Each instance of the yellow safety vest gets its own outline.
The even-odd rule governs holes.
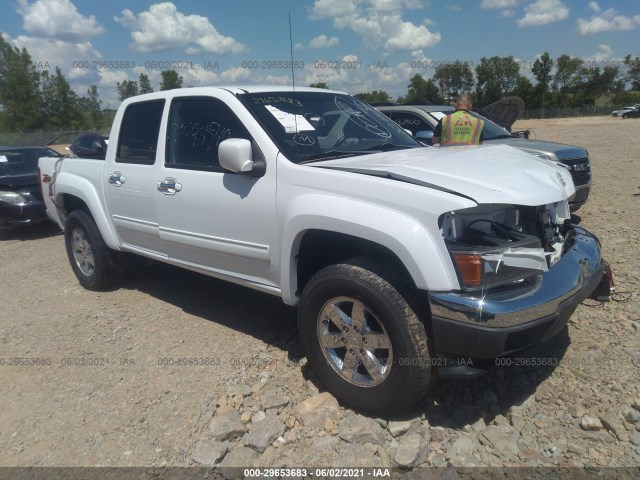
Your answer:
[[[481,133],[485,122],[474,117],[464,110],[459,110],[442,118],[442,132],[441,145],[475,145],[479,144]]]

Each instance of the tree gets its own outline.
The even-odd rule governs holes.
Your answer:
[[[426,79],[419,74],[415,74],[410,80],[407,96],[402,99],[402,103],[409,104],[415,103],[416,104],[442,103],[442,99],[439,94],[439,90],[433,79]]]
[[[9,131],[27,131],[42,126],[41,106],[42,100],[39,88],[40,77],[30,56],[26,49],[19,50],[8,43],[0,33],[0,128]]]
[[[559,94],[558,105],[562,107],[566,106],[568,102],[568,95],[576,93],[584,81],[584,60],[564,54],[557,58],[556,63],[556,71],[553,77],[552,89]]]
[[[596,100],[602,95],[606,93],[615,94],[623,90],[624,86],[624,80],[620,79],[621,73],[618,66],[605,66],[602,72],[599,67],[593,68],[586,68],[584,73],[586,80],[580,92],[580,96],[583,104],[588,104],[593,106],[593,113],[595,113],[596,107]]]
[[[330,87],[324,82],[316,82],[318,83],[313,83],[309,85],[310,87],[326,89],[330,89]]]
[[[546,98],[549,91],[549,88],[552,78],[551,72],[553,68],[554,63],[547,51],[538,59],[536,59],[532,67],[532,71],[538,83],[537,89],[541,99],[542,116],[544,117],[544,110],[546,103]]]
[[[433,78],[441,87],[441,93],[446,97],[457,97],[458,93],[469,92],[472,88],[474,84],[474,78],[472,70],[467,62],[456,61],[456,62],[437,65]]]
[[[522,75],[521,74],[518,78],[516,86],[512,93],[513,95],[517,96],[522,99],[525,103],[525,108],[531,109],[539,108],[539,104],[540,100],[538,95],[536,93],[536,89],[528,78]]]
[[[93,85],[87,89],[87,97],[82,97],[80,100],[80,106],[85,115],[86,126],[92,129],[102,129],[102,116],[101,107],[102,101],[99,99],[97,85]]]
[[[138,82],[139,86],[139,94],[141,94],[152,93],[153,91],[151,84],[147,75],[143,73],[140,73]]]
[[[80,103],[77,94],[71,89],[70,85],[62,74],[60,68],[56,67],[55,74],[51,75],[47,70],[43,72],[41,81],[42,99],[42,109],[43,119],[47,127],[59,130],[74,129],[81,128],[85,123],[83,113],[80,108]]]
[[[162,78],[160,86],[160,90],[163,91],[172,89],[181,88],[183,83],[183,77],[179,75],[175,70],[166,70],[161,72],[161,76]]]
[[[379,91],[375,90],[369,93],[359,93],[354,96],[365,103],[388,103],[392,101],[388,93],[384,91]]]
[[[631,90],[640,91],[640,56],[637,56],[633,59],[630,54],[625,57],[624,63],[627,69],[626,81],[630,83]]]
[[[117,85],[117,89],[119,96],[120,100],[123,101],[128,98],[135,96],[139,94],[139,87],[137,82],[133,80],[124,80],[122,83],[118,82]]]
[[[505,96],[512,94],[517,85],[520,72],[520,66],[513,56],[503,57],[494,56],[488,59],[482,56],[480,63],[476,67],[477,87],[476,87],[478,106],[484,106],[494,102]]]

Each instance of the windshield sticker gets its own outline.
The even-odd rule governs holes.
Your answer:
[[[314,137],[310,135],[303,133],[298,133],[293,137],[293,141],[297,144],[301,146],[313,146],[316,142]]]
[[[430,112],[431,115],[438,120],[439,120],[446,116],[445,113],[441,112]]]
[[[391,137],[390,132],[382,125],[362,111],[357,110],[343,99],[336,97],[335,99],[335,103],[337,107],[349,116],[352,121],[369,132],[377,136],[385,138]]]
[[[6,156],[0,155],[0,162],[8,162],[8,160]]]
[[[325,126],[325,121],[323,117],[313,113],[308,113],[304,114],[304,116],[309,122],[317,128],[320,127]]]
[[[253,100],[255,104],[266,105],[277,103],[285,103],[294,106],[298,107],[302,107],[304,105],[298,100],[293,98],[280,96],[267,96],[263,97],[254,97]]]
[[[315,131],[314,127],[309,122],[303,115],[293,114],[280,110],[271,105],[265,105],[265,107],[278,121],[285,129],[285,133],[297,133],[303,131]]]

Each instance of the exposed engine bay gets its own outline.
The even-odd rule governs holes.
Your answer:
[[[521,282],[526,278],[548,270],[560,259],[572,230],[570,222],[570,212],[566,200],[556,203],[539,206],[503,205],[483,205],[469,209],[449,212],[441,216],[439,228],[458,270],[459,276],[467,289],[483,288]]]

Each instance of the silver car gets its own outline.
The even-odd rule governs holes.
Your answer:
[[[570,170],[576,189],[576,193],[570,200],[571,210],[575,211],[588,200],[590,193],[592,180],[590,159],[587,150],[580,147],[545,141],[528,139],[510,132],[475,112],[470,112],[475,116],[484,120],[483,139],[484,144],[506,144],[529,152],[533,155],[562,163]],[[424,143],[431,144],[434,130],[440,118],[453,112],[454,108],[450,106],[424,105],[396,105],[394,106],[381,106],[375,107]]]

